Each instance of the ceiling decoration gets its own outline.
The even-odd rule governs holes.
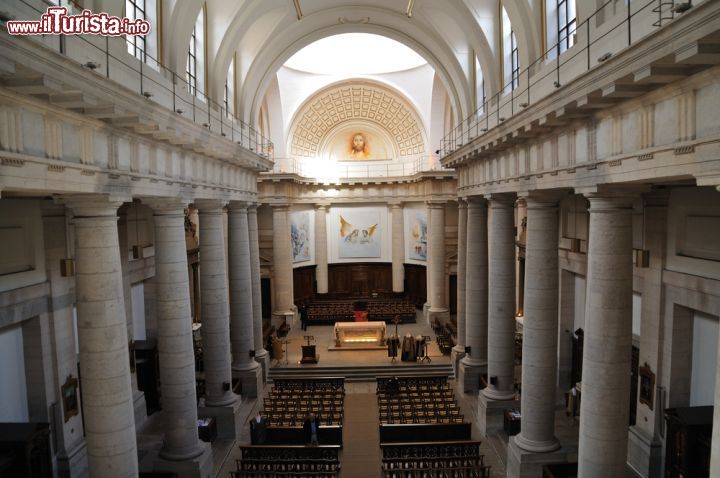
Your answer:
[[[398,93],[380,84],[358,80],[337,84],[318,92],[305,103],[296,114],[289,135],[289,152],[292,157],[315,157],[319,155],[321,145],[326,137],[336,126],[346,122],[351,123],[355,121],[373,123],[385,130],[395,143],[396,149],[401,156],[422,155],[425,151],[425,134],[421,123],[411,104]]]

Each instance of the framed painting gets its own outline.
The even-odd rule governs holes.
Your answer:
[[[77,398],[78,388],[78,379],[69,374],[66,381],[61,387],[61,394],[63,405],[63,412],[64,422],[68,422],[71,417],[78,415],[79,411],[78,396]]]
[[[655,376],[647,362],[638,368],[640,384],[639,391],[639,402],[648,406],[653,411],[653,403],[655,383]]]

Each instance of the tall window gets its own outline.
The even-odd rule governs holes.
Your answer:
[[[126,38],[127,42],[128,52],[141,61],[145,62],[146,56],[146,37],[142,35],[128,35]],[[146,4],[145,0],[126,0],[126,16],[131,20],[146,20]]]
[[[485,88],[485,84],[482,70],[479,62],[476,56],[475,64],[476,100],[477,109],[481,112],[484,111],[484,106],[486,101]]]
[[[519,84],[519,51],[518,49],[516,35],[514,31],[511,31],[510,40],[511,52],[511,63],[512,85],[512,89],[518,88]]]
[[[188,49],[188,54],[186,68],[186,76],[189,92],[195,96],[204,92],[204,78],[205,66],[204,43],[204,6],[199,14],[192,32]]]
[[[547,55],[550,59],[554,58],[558,53],[562,53],[573,46],[575,38],[575,32],[577,24],[576,17],[576,9],[575,0],[545,0],[545,14],[547,37]]]
[[[228,117],[234,114],[234,98],[235,58],[233,57],[230,64],[224,85],[223,106],[226,116]]]
[[[557,0],[558,34],[561,53],[570,48],[574,43],[574,36],[576,25],[575,0]]]
[[[501,29],[502,41],[503,63],[503,82],[505,86],[504,92],[506,93],[513,90],[519,86],[519,73],[520,69],[518,45],[515,33],[512,29],[509,17],[504,7],[502,7],[502,16]]]

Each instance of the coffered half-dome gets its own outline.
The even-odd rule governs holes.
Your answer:
[[[288,135],[288,151],[292,157],[321,157],[338,160],[355,160],[392,159],[422,155],[427,151],[427,136],[425,128],[413,105],[398,91],[382,83],[368,80],[347,80],[322,89],[307,99],[294,115]],[[346,156],[339,150],[346,144]]]

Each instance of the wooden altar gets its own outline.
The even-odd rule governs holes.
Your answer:
[[[335,335],[335,349],[354,348],[381,348],[385,346],[386,326],[385,322],[374,321],[369,322],[337,322],[334,329]]]

